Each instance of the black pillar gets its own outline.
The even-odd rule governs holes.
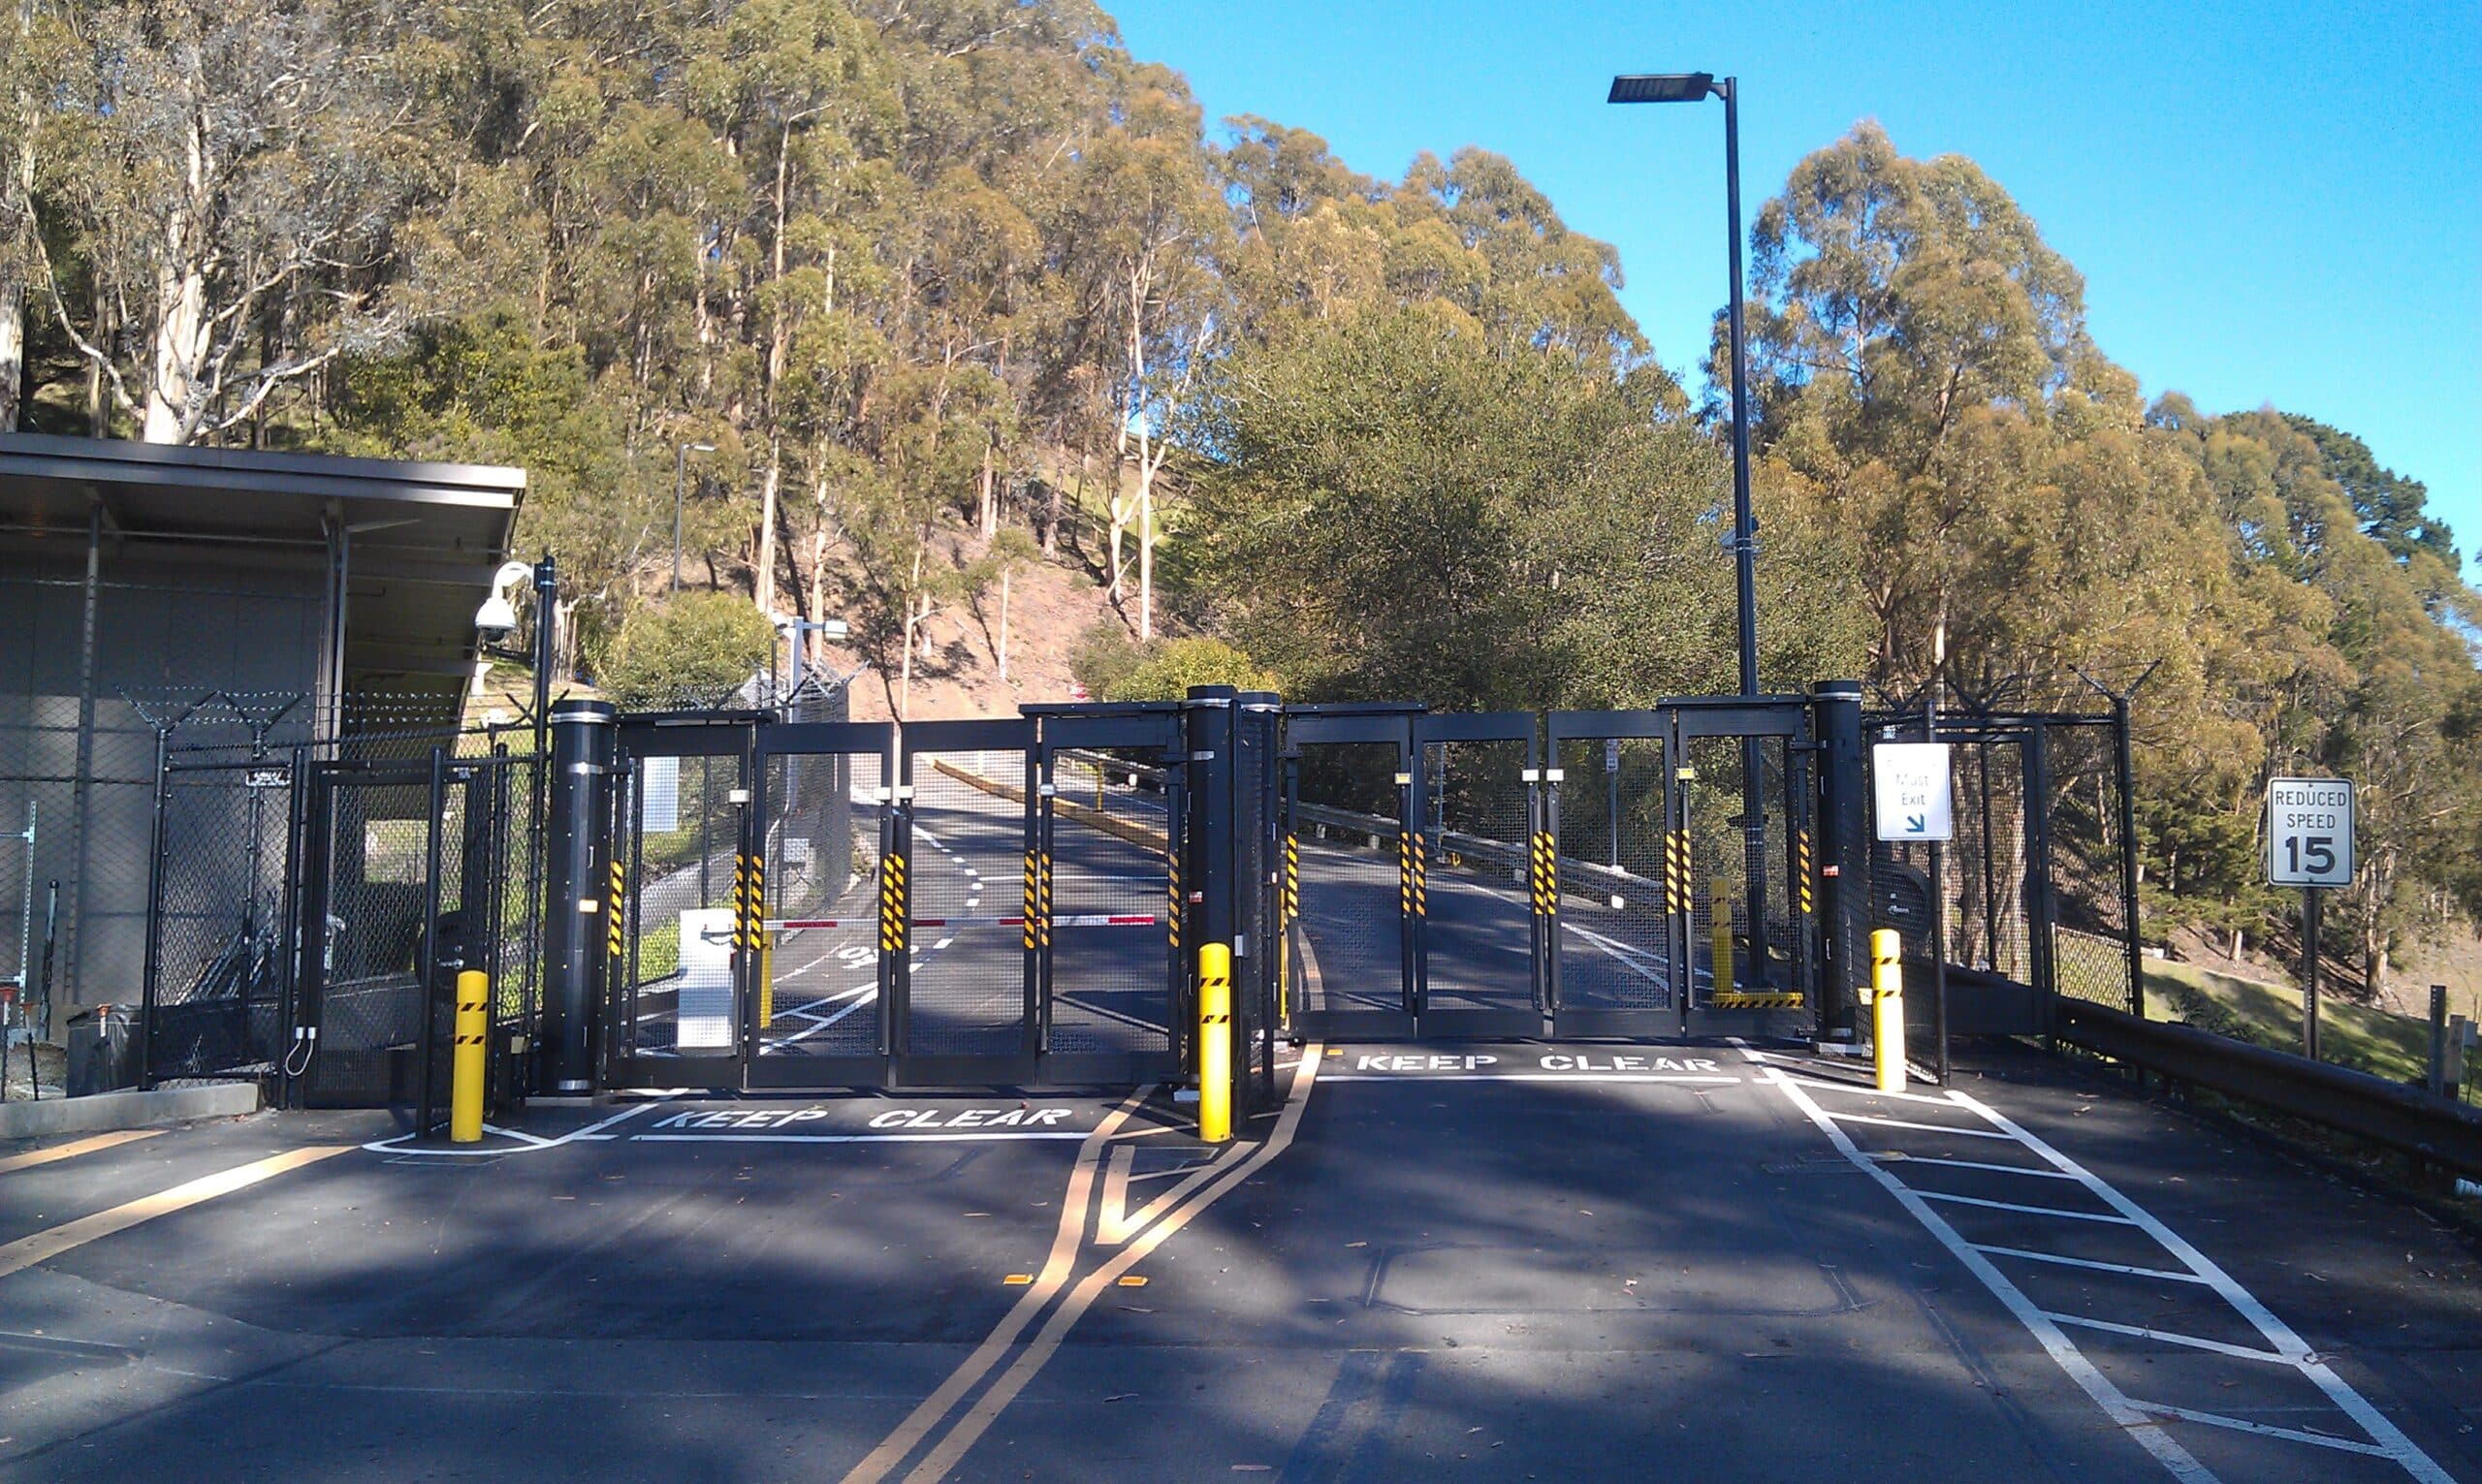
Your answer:
[[[1235,850],[1232,768],[1237,690],[1229,686],[1192,686],[1187,693],[1183,711],[1187,775],[1184,882],[1189,898],[1182,931],[1184,1001],[1176,1008],[1175,1038],[1185,1066],[1194,1066],[1197,1054],[1197,952],[1208,942],[1231,946],[1236,925]],[[1238,1066],[1244,1058],[1236,1046],[1234,1060]]]
[[[591,1090],[595,1072],[595,1021],[607,961],[610,865],[613,851],[612,796],[616,734],[615,708],[598,701],[563,701],[549,717],[551,736],[550,836],[546,866],[544,956],[545,975],[537,1088],[552,1095],[575,1095]]]
[[[1819,863],[1825,912],[1825,963],[1820,977],[1819,1029],[1823,1039],[1849,1040],[1855,1034],[1855,1006],[1869,970],[1867,940],[1870,928],[1870,834],[1862,719],[1862,685],[1857,680],[1829,680],[1812,685],[1814,731],[1820,749]]]

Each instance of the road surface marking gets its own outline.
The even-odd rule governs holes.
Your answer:
[[[195,1180],[0,1246],[0,1277],[13,1275],[93,1241],[252,1185],[274,1176],[350,1152],[355,1146],[310,1146],[290,1151]]]
[[[1989,1129],[1973,1129],[1851,1113],[1826,1112],[1822,1116],[1842,1122],[1855,1122],[1975,1138],[2006,1140],[2009,1135]],[[1856,1089],[1857,1092],[1873,1096],[1867,1089]]]
[[[366,1151],[395,1154],[417,1154],[427,1157],[485,1157],[537,1152],[580,1140],[601,1140],[613,1137],[603,1131],[622,1121],[665,1105],[660,1101],[642,1102],[570,1133],[549,1138],[486,1124],[487,1131],[519,1141],[515,1149],[504,1146],[455,1146],[425,1148],[409,1147],[417,1135],[408,1133],[366,1143],[360,1147]],[[688,1089],[669,1089],[664,1098]]]
[[[1193,1199],[1172,1211],[1126,1245],[1121,1252],[1087,1276],[1050,1316],[1035,1339],[907,1476],[906,1484],[934,1484],[947,1475],[994,1421],[1055,1354],[1066,1336],[1092,1304],[1164,1241],[1280,1154],[1291,1144],[1317,1078],[1317,1061],[1305,1056],[1304,1067],[1291,1084],[1284,1109],[1265,1143],[1226,1168]],[[863,1480],[849,1474],[845,1484],[863,1484]]]
[[[2084,1212],[2060,1208],[2041,1207],[1951,1193],[1925,1190],[1919,1192],[1925,1199],[2059,1218],[2131,1225],[2138,1224],[2126,1216],[2115,1214]]]
[[[0,1175],[74,1157],[153,1136],[163,1131],[158,1128],[111,1132],[0,1158]]]
[[[2128,1275],[2158,1280],[2203,1283],[2207,1280],[2195,1274],[2157,1268],[2131,1265],[1988,1244],[1974,1244],[1975,1249],[1989,1254]]]
[[[1965,1168],[2006,1174],[2073,1181],[2077,1177],[2058,1170],[1987,1162],[1916,1155],[1893,1152],[1873,1152],[1869,1156],[1878,1159],[1893,1159],[1908,1164],[1929,1165],[1946,1168]]]
[[[1940,1215],[1928,1199],[1891,1172],[1910,1162],[1879,1159],[1860,1150],[1841,1124],[1851,1121],[1888,1122],[1824,1110],[1799,1081],[1770,1066],[1764,1079],[1778,1087],[1848,1160],[1876,1180],[2020,1321],[2055,1362],[2116,1424],[2183,1484],[2213,1484],[2217,1477],[2158,1424],[2181,1412],[2132,1399],[2077,1347],[2062,1326],[2084,1328],[2285,1367],[2307,1377],[2371,1438],[2371,1451],[2395,1463],[2421,1484],[2450,1484],[2450,1475],[2318,1357],[2301,1338],[2218,1266],[2130,1198],[2013,1121],[1960,1090],[1950,1090],[1951,1104],[1984,1118],[2004,1137],[2074,1179],[2132,1226],[2142,1229],[2265,1337],[2273,1348],[2256,1349],[2197,1337],[2043,1310]],[[2224,1419],[2210,1423],[2279,1439],[2296,1431]],[[2336,1447],[2335,1439],[2313,1433],[2295,1439]]]
[[[1113,1108],[1084,1139],[1070,1173],[1052,1247],[1038,1276],[991,1334],[949,1376],[844,1477],[844,1484],[875,1484],[901,1463],[955,1406],[968,1391],[987,1374],[1068,1279],[1084,1232],[1090,1194],[1100,1156],[1113,1133],[1143,1104],[1153,1088],[1141,1087]]]

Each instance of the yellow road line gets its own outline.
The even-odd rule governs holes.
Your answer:
[[[10,1276],[92,1241],[235,1191],[288,1171],[349,1152],[355,1146],[318,1146],[302,1148],[213,1174],[0,1246],[0,1277]]]
[[[6,1157],[0,1159],[0,1175],[95,1152],[157,1135],[162,1129],[136,1129],[98,1134],[87,1138]]]
[[[1084,1231],[1096,1168],[1102,1152],[1121,1123],[1141,1107],[1153,1089],[1140,1087],[1103,1118],[1081,1145],[1068,1183],[1054,1242],[1041,1273],[987,1339],[876,1447],[844,1476],[843,1484],[874,1484],[890,1473],[954,1407],[959,1400],[992,1369],[1069,1278]]]
[[[1063,1339],[1098,1296],[1164,1241],[1287,1149],[1297,1131],[1319,1065],[1314,1047],[1306,1052],[1283,1112],[1267,1141],[1189,1204],[1174,1211],[1130,1243],[1122,1252],[1081,1280],[1018,1358],[957,1422],[922,1463],[907,1475],[906,1484],[932,1484],[944,1477],[1059,1348]]]

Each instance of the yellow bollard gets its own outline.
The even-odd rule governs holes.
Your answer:
[[[490,976],[479,970],[465,970],[458,975],[452,1076],[451,1139],[455,1144],[479,1142],[483,1134]]]
[[[773,958],[776,936],[775,931],[762,930],[760,940],[758,998],[758,1025],[763,1029],[772,1026],[774,1003]]]
[[[1718,879],[1711,884],[1710,910],[1710,933],[1713,993],[1717,995],[1731,994],[1735,990],[1732,906],[1728,881]]]
[[[1231,1138],[1232,1053],[1230,950],[1225,944],[1208,943],[1199,948],[1199,1136],[1204,1142],[1221,1143]]]
[[[1871,933],[1871,974],[1870,996],[1873,1007],[1873,1036],[1877,1090],[1884,1092],[1902,1091],[1906,1078],[1900,936],[1894,930],[1879,929]]]

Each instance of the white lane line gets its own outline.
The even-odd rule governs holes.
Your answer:
[[[835,1144],[1082,1141],[1092,1130],[1069,1130],[1000,1133],[906,1133],[837,1135],[744,1133],[669,1133],[648,1132],[628,1136],[630,1142],[721,1142],[789,1144]]]
[[[1360,1073],[1321,1074],[1321,1083],[1399,1083],[1408,1085],[1440,1082],[1481,1081],[1573,1083],[1658,1083],[1740,1084],[1746,1079],[1729,1074],[1605,1074],[1544,1072],[1510,1073]]]
[[[520,1141],[517,1147],[497,1146],[489,1147],[456,1146],[417,1149],[404,1147],[417,1136],[409,1133],[364,1144],[363,1149],[385,1153],[413,1153],[428,1157],[477,1157],[539,1152],[575,1141],[612,1137],[601,1132],[626,1120],[664,1105],[659,1101],[636,1104],[603,1120],[564,1135],[547,1139],[486,1124],[488,1130]]]
[[[953,937],[942,937],[932,945],[935,950],[943,949],[948,946],[954,941]],[[975,904],[969,902],[969,907]]]
[[[1639,960],[1653,960],[1653,955],[1582,927],[1572,920],[1562,918],[1563,929],[1577,933],[1591,945],[1632,972],[1668,990],[1671,982],[1668,975],[1649,967]]]
[[[1169,1035],[1166,1026],[1134,1017],[1059,991],[1054,991],[1057,999],[1096,1015],[1158,1034]]]
[[[1815,1079],[1796,1078],[1798,1084],[1809,1089],[1848,1092],[1861,1096],[1879,1098],[1890,1098],[1943,1107],[1954,1107],[1953,1103],[1945,1096],[1903,1092],[1880,1091],[1871,1084],[1857,1084],[1823,1081]]]
[[[2137,1405],[2150,1411],[2192,1422],[2291,1441],[2377,1457],[2390,1457],[2388,1450],[2381,1446],[2325,1434],[2282,1427],[2154,1402],[2137,1402]]]
[[[2182,1263],[2200,1275],[2226,1301],[2285,1353],[2292,1356],[2314,1384],[2387,1451],[2385,1455],[2424,1484],[2452,1484],[2451,1476],[2374,1406],[2314,1356],[2304,1340],[2211,1259],[2123,1194],[2013,1121],[1957,1089],[1950,1094],[1960,1105],[1978,1113],[2056,1166],[2078,1175],[2093,1193],[2136,1222]]]
[[[2085,1212],[2057,1208],[2035,1206],[1928,1190],[1917,1191],[1924,1199],[1941,1202],[2014,1212],[2042,1216],[2126,1225],[2137,1225],[2129,1217],[2117,1214]]]
[[[2006,1140],[2007,1134],[1988,1129],[1973,1129],[1850,1113],[1823,1110],[1820,1116],[1842,1122],[1855,1122],[1977,1138]]]
[[[2285,1367],[2298,1367],[2303,1359],[2264,1348],[2244,1346],[2202,1337],[2055,1311],[2046,1310],[2044,1316],[2054,1322],[2136,1339],[2186,1347]]]
[[[2206,1280],[2194,1274],[2163,1269],[2109,1262],[1997,1245],[1975,1244],[1975,1249],[1989,1254],[2140,1277],[2155,1280],[2202,1283]]]
[[[1872,1152],[1871,1157],[1908,1164],[1919,1164],[1952,1168],[1962,1168],[2049,1179],[2076,1180],[2075,1176],[2053,1169],[1908,1154],[1897,1152]]]
[[[2035,1338],[2053,1361],[2133,1439],[2183,1484],[2217,1484],[2214,1475],[2104,1375],[2041,1310],[1984,1255],[1974,1249],[1927,1202],[1858,1149],[1843,1128],[1789,1077],[1771,1066],[1766,1074],[1811,1121],[1845,1157],[1879,1183],[1908,1213],[1968,1269]]]

